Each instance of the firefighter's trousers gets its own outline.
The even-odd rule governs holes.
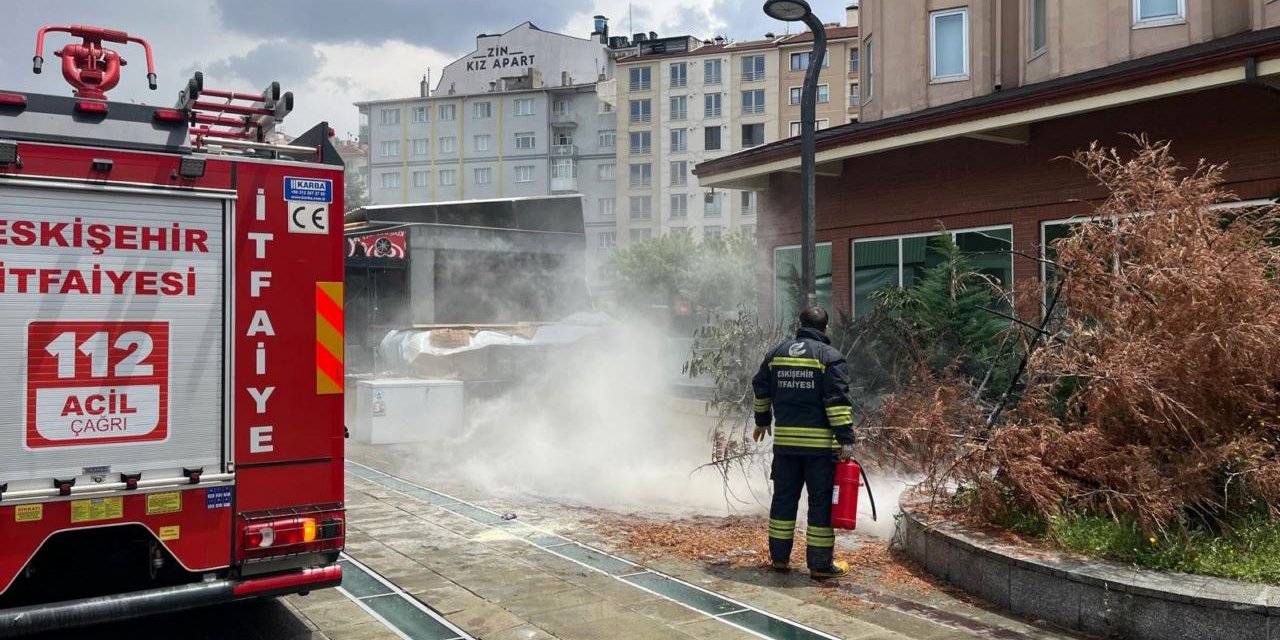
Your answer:
[[[835,455],[809,455],[775,454],[771,474],[774,484],[768,535],[771,558],[775,563],[788,561],[792,552],[796,516],[802,488],[806,489],[808,497],[807,546],[806,556],[808,568],[812,571],[829,571],[833,562],[834,531],[831,525],[831,517],[835,464]]]

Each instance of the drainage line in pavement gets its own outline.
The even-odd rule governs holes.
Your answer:
[[[339,562],[343,569],[343,582],[338,590],[389,629],[405,640],[475,640],[472,637],[383,577],[343,552]]]
[[[348,459],[348,471],[356,476],[407,496],[419,499],[493,529],[506,532],[546,552],[606,575],[648,593],[661,597],[708,616],[713,619],[766,640],[839,640],[839,638],[737,601],[722,595],[545,530],[523,523],[505,520],[497,513],[466,501],[410,482]],[[525,528],[525,536],[517,532]]]

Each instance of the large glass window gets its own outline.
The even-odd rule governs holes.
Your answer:
[[[635,67],[629,70],[629,78],[630,80],[629,87],[631,91],[649,91],[651,88],[651,76],[652,72],[651,67]]]
[[[741,78],[743,82],[749,82],[763,80],[765,77],[765,57],[761,55],[755,55],[751,56],[746,56],[741,59],[741,64],[742,74]]]
[[[712,126],[704,128],[704,150],[710,151],[722,149],[722,132],[720,126]]]
[[[743,114],[761,114],[765,112],[765,90],[748,90],[741,92]]]
[[[707,117],[719,117],[722,113],[722,94],[718,93],[709,93],[704,96],[704,115]]]
[[[648,131],[638,131],[630,133],[630,146],[629,144],[630,153],[634,155],[646,155],[650,153],[652,149],[652,132]]]
[[[931,12],[930,17],[932,76],[934,80],[958,79],[968,76],[968,54],[967,9]]]
[[[711,85],[719,85],[722,81],[722,61],[719,59],[704,60],[704,84]]]
[[[641,100],[631,100],[629,104],[630,106],[630,121],[634,123],[639,122],[650,122],[652,118],[652,104],[650,99],[643,99]]]
[[[687,96],[675,96],[670,98],[670,120],[686,120],[688,111]]]
[[[940,263],[941,257],[931,249],[931,240],[940,234],[933,233],[901,237],[855,240],[853,246],[854,314],[870,313],[876,307],[871,294],[888,286],[912,287],[922,278],[926,270]],[[960,251],[975,269],[1006,288],[1012,286],[1012,230],[1008,227],[982,230],[960,230],[951,232]]]
[[[782,326],[788,326],[794,323],[799,312],[801,284],[801,248],[796,246],[775,248],[773,269],[774,285],[774,303],[775,321]],[[819,305],[830,312],[832,301],[832,248],[830,243],[819,243],[815,248],[816,297]]]
[[[674,88],[684,87],[687,85],[688,73],[688,68],[687,63],[681,62],[670,64],[670,86]]]

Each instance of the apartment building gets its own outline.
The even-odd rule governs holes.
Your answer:
[[[860,121],[818,132],[817,247],[820,301],[837,309],[862,314],[874,307],[873,292],[886,286],[911,286],[932,261],[927,242],[943,224],[982,271],[1015,289],[1053,283],[1054,274],[1034,257],[1089,215],[1104,192],[1079,168],[1061,158],[1094,142],[1126,149],[1133,145],[1126,133],[1171,141],[1174,155],[1191,167],[1201,160],[1227,164],[1224,187],[1245,203],[1273,202],[1280,186],[1280,129],[1272,126],[1280,77],[1280,2],[1263,0],[931,0],[924,3],[861,0]],[[697,175],[703,187],[762,190],[758,240],[762,255],[762,302],[782,318],[793,312],[783,292],[785,273],[799,261],[800,220],[790,213],[799,194],[799,142],[784,140],[698,165]],[[1031,318],[1042,312],[1033,305],[1016,310]]]
[[[588,40],[542,30],[527,22],[501,35],[481,34],[474,51],[446,66],[434,91],[425,77],[415,97],[356,102],[361,114],[361,137],[369,152],[365,178],[371,202],[376,205],[540,196],[581,193],[587,236],[614,232],[616,93],[611,79],[611,52],[607,43],[607,27],[597,18],[597,31]],[[589,247],[588,263],[591,270],[601,261],[600,242]]]
[[[758,194],[752,189],[723,189],[703,187],[691,170],[697,164],[799,134],[790,125],[799,121],[799,94],[791,89],[803,83],[803,72],[790,68],[796,65],[807,67],[813,35],[806,33],[741,42],[703,41],[690,37],[639,40],[635,54],[618,58],[616,70],[618,94],[618,240],[623,244],[667,233],[689,233],[704,240],[737,231],[755,234]],[[857,118],[857,107],[850,109],[850,90],[856,93],[858,82],[857,28],[831,25],[827,64],[822,71],[818,110],[821,124],[841,124]],[[856,4],[848,14],[856,22]]]

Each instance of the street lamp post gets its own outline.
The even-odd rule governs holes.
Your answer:
[[[816,94],[820,71],[826,52],[826,32],[823,24],[813,13],[806,0],[767,0],[764,5],[764,12],[771,17],[781,21],[802,22],[813,32],[813,49],[809,59],[802,91],[801,106],[801,174],[802,196],[801,202],[802,224],[801,256],[802,260],[802,284],[807,306],[816,306],[816,257],[815,220],[816,196],[815,136],[816,122]]]

